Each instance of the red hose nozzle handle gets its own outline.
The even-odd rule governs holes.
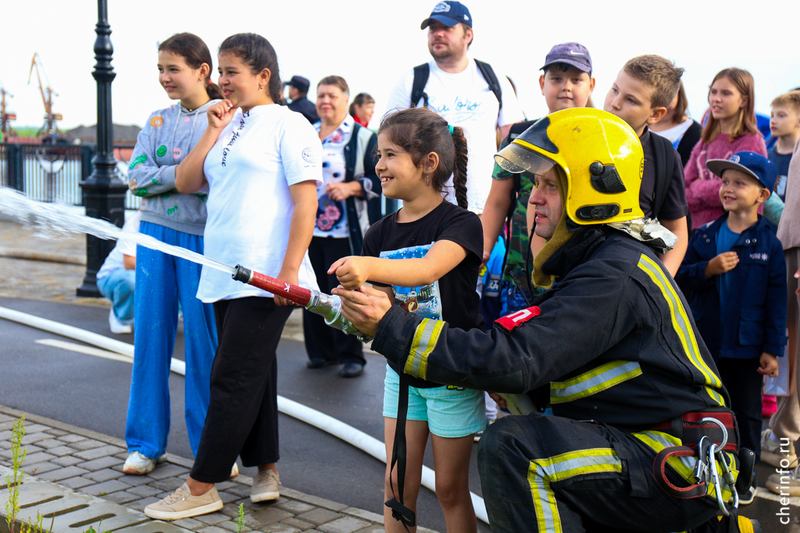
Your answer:
[[[254,286],[271,293],[287,299],[303,307],[307,306],[311,298],[311,291],[301,287],[248,269],[240,265],[236,265],[233,279]]]

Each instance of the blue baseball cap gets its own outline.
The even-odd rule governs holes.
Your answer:
[[[425,29],[430,25],[432,20],[440,22],[446,26],[451,27],[457,24],[462,23],[472,28],[472,18],[468,8],[459,2],[447,0],[439,3],[434,7],[429,17],[422,22],[421,29]]]
[[[705,167],[720,178],[725,169],[736,169],[752,177],[758,181],[771,192],[773,191],[778,173],[778,169],[774,163],[762,155],[748,151],[741,151],[734,154],[727,160],[708,160]]]

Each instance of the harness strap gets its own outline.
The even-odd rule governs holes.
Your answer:
[[[715,418],[725,427],[727,434],[727,442],[722,450],[736,453],[738,449],[738,427],[733,413],[728,410],[709,410],[703,411],[686,413],[681,417],[659,424],[647,429],[667,433],[681,440],[683,445],[693,447],[697,446],[703,436],[707,437],[714,443],[723,443],[723,431],[717,424],[701,420],[705,418]]]
[[[680,487],[672,483],[668,478],[666,474],[666,468],[668,460],[672,457],[687,457],[694,456],[698,453],[695,449],[685,446],[675,446],[666,448],[657,454],[654,463],[653,469],[655,477],[660,487],[670,494],[681,499],[691,499],[706,496],[708,490],[708,486],[706,482],[702,481],[686,487]]]
[[[404,505],[404,484],[407,454],[405,428],[407,417],[409,394],[408,376],[401,370],[399,374],[399,387],[398,408],[389,479],[393,497],[384,504],[392,510],[392,517],[403,524],[406,531],[415,526],[415,513]],[[395,493],[394,486],[392,482],[391,473],[397,465],[397,493]]]

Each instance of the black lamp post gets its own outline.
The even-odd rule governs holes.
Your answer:
[[[92,159],[93,173],[80,184],[83,189],[83,198],[87,216],[108,220],[121,228],[124,222],[124,205],[127,187],[116,175],[115,170],[117,162],[113,154],[113,130],[111,100],[111,84],[116,75],[111,64],[113,48],[110,38],[111,30],[107,20],[107,0],[98,0],[98,22],[95,30],[97,37],[94,46],[96,65],[92,74],[97,83],[97,105],[98,113],[96,130],[97,142],[97,153]],[[96,284],[96,275],[107,256],[113,248],[113,242],[87,235],[87,268],[83,283],[77,290],[77,296],[101,297]]]

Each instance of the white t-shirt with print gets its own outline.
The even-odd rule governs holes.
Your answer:
[[[501,110],[495,95],[482,75],[473,59],[469,59],[468,67],[460,73],[452,74],[442,71],[433,60],[429,62],[430,74],[424,91],[428,96],[428,105],[448,121],[450,125],[463,127],[468,147],[467,194],[469,210],[478,213],[482,212],[491,187],[494,156],[497,150],[496,139],[496,128],[524,120],[522,111],[513,89],[505,76],[495,70],[502,92],[503,104]],[[388,110],[409,108],[414,75],[412,69],[404,75],[392,91],[387,104]],[[448,194],[448,200],[455,203],[455,198]],[[421,99],[417,106],[425,105]]]
[[[348,114],[345,119],[322,143],[322,162],[323,184],[317,188],[318,208],[313,236],[318,237],[348,238],[349,234],[345,200],[337,201],[331,199],[325,191],[328,185],[343,182],[345,178],[346,168],[344,149],[351,138],[353,129],[353,119]],[[321,126],[321,121],[313,125],[319,133]]]
[[[278,277],[287,248],[292,215],[294,207],[288,186],[305,181],[321,182],[321,144],[315,130],[302,115],[276,104],[253,107],[247,114],[238,109],[232,120],[223,131],[205,159],[204,170],[209,189],[207,204],[208,215],[204,236],[204,255],[232,266],[238,264],[266,275]],[[203,266],[197,297],[205,303],[249,296],[273,297],[271,293],[234,280],[230,274]],[[299,270],[299,284],[304,287],[319,290],[307,253]]]

